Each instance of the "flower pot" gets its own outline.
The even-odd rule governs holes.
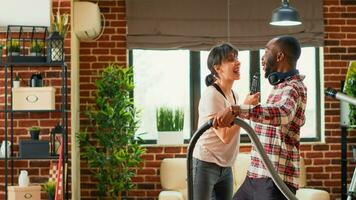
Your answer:
[[[20,87],[20,81],[13,81],[13,88],[17,88]]]
[[[34,140],[39,140],[39,137],[40,131],[30,131],[31,139]]]
[[[159,130],[158,135],[157,145],[158,144],[165,144],[163,145],[170,144],[184,144],[184,135],[182,131],[164,131],[160,132]]]
[[[8,56],[19,56],[20,54],[20,52],[10,52],[9,51]]]
[[[30,52],[30,56],[43,56],[42,52]]]
[[[51,195],[48,195],[48,200],[55,200],[55,197]]]

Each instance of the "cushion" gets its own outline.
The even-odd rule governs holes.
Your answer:
[[[186,162],[186,158],[166,158],[162,160],[160,168],[160,179],[162,187],[165,190],[176,190],[188,188],[187,187],[186,179],[187,175]]]
[[[315,189],[301,188],[297,190],[296,197],[301,200],[308,199],[326,200],[330,200],[330,197],[328,192],[321,190]]]

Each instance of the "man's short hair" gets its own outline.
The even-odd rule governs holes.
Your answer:
[[[276,44],[278,45],[285,55],[290,63],[296,63],[299,58],[301,54],[301,48],[298,40],[295,38],[291,36],[281,36],[276,39]]]

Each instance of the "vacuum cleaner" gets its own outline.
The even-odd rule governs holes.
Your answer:
[[[298,200],[283,181],[275,170],[272,164],[264,150],[264,149],[255,132],[249,124],[240,118],[236,118],[234,121],[235,124],[246,130],[251,140],[255,146],[264,164],[270,173],[272,179],[280,190],[288,200]],[[187,164],[187,170],[188,192],[188,200],[194,200],[193,193],[193,166],[192,157],[194,148],[198,140],[203,133],[207,130],[212,127],[213,121],[214,120],[210,120],[200,127],[194,134],[191,139],[190,143],[188,147]]]

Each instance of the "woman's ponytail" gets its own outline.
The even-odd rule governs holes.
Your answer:
[[[210,86],[211,85],[216,81],[216,77],[212,74],[210,74],[206,76],[205,81],[206,86]]]

